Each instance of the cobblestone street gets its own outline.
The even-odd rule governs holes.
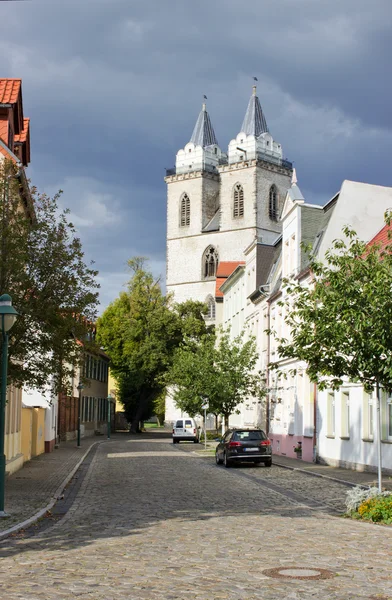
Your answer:
[[[78,598],[82,600],[155,599],[237,600],[380,599],[392,598],[392,528],[375,526],[344,519],[339,515],[344,509],[345,485],[278,467],[217,467],[212,456],[200,457],[184,444],[174,447],[170,438],[155,434],[133,437],[117,434],[111,442],[98,445],[83,480],[71,499],[65,516],[52,524],[46,520],[44,527],[1,542],[0,552],[3,576],[0,585],[0,598],[31,600],[63,600]],[[289,567],[330,570],[334,576],[328,579],[310,580],[269,577],[264,571],[275,567]]]

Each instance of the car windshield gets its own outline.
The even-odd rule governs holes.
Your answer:
[[[183,422],[182,420],[178,420],[176,423],[176,427],[178,428],[182,428],[183,426]]]
[[[259,430],[257,431],[236,431],[233,437],[233,440],[238,441],[254,441],[265,440],[266,436],[264,432]]]

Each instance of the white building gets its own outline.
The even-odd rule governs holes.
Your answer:
[[[168,188],[167,203],[167,290],[174,293],[175,300],[180,302],[191,299],[209,303],[209,319],[215,320],[216,275],[219,263],[245,261],[245,250],[256,240],[268,245],[275,241],[281,230],[279,218],[292,173],[292,164],[284,159],[281,145],[273,139],[270,133],[254,86],[240,132],[229,143],[228,152],[224,153],[219,146],[204,103],[190,140],[177,154],[175,168],[168,170],[165,180]],[[168,397],[167,414],[172,422],[177,414]]]
[[[295,457],[294,447],[302,446],[302,458],[309,461],[317,457],[321,462],[358,469],[375,469],[377,464],[376,439],[376,413],[374,397],[366,394],[361,386],[347,381],[338,392],[317,390],[315,385],[311,384],[306,374],[306,365],[293,360],[278,360],[275,338],[269,337],[269,362],[279,361],[281,371],[286,373],[286,378],[280,378],[277,382],[275,374],[269,372],[270,395],[269,428],[274,453]],[[307,268],[306,257],[301,249],[301,242],[311,242],[315,255],[322,259],[334,239],[343,237],[342,228],[346,225],[353,227],[361,240],[370,241],[379,228],[386,210],[392,206],[392,188],[378,186],[348,181],[344,181],[340,191],[323,207],[306,203],[295,184],[288,193],[282,214],[282,235],[280,271],[276,285],[271,288],[267,301],[269,325],[281,336],[290,338],[284,322],[284,309],[278,301],[285,300],[284,291],[279,283],[281,277],[296,275],[303,285],[311,285],[311,275]],[[390,402],[384,393],[382,410],[383,467],[392,470],[392,430]],[[296,376],[289,373],[293,368],[297,371]]]

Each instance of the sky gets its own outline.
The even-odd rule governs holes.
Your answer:
[[[133,256],[147,256],[154,275],[165,277],[166,202],[165,168],[174,166],[176,152],[189,141],[205,94],[209,112],[219,144],[224,151],[240,129],[252,89],[253,77],[258,77],[258,95],[272,135],[282,145],[286,159],[293,161],[301,189],[307,202],[323,204],[338,191],[344,178],[392,187],[392,135],[391,112],[392,0],[254,0],[246,3],[235,0],[69,0],[32,0],[0,3],[0,77],[22,78],[24,114],[31,118],[31,164],[26,172],[40,191],[51,194],[63,189],[62,204],[69,208],[82,240],[87,260],[94,260],[101,285],[101,311],[118,295],[130,277],[126,261]]]

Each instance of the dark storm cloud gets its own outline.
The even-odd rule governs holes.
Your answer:
[[[246,3],[230,0],[188,2],[178,1],[81,0],[41,2],[34,1],[27,3],[0,3],[0,50],[2,58],[1,76],[22,77],[25,112],[32,120],[32,163],[29,174],[42,190],[65,189],[64,202],[69,205],[79,227],[88,256],[95,259],[103,281],[103,305],[116,294],[127,277],[126,259],[135,254],[150,255],[154,272],[164,272],[166,193],[163,181],[164,167],[173,166],[177,150],[189,140],[204,94],[208,95],[208,108],[222,149],[239,131],[255,74],[259,79],[258,90],[271,132],[297,167],[299,182],[309,201],[325,202],[346,178],[392,186],[389,164],[392,146],[390,110],[391,83],[390,73],[392,5],[389,0],[268,0]]]

